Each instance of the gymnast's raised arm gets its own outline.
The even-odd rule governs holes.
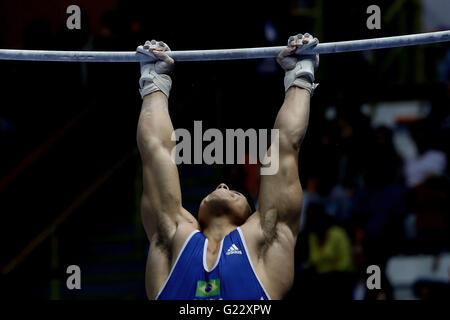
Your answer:
[[[295,244],[299,226],[302,206],[302,190],[299,179],[298,168],[298,156],[301,143],[306,133],[309,118],[310,96],[315,88],[314,79],[314,70],[318,64],[318,55],[307,55],[299,56],[295,55],[296,49],[305,48],[317,45],[318,40],[307,34],[289,38],[288,46],[280,52],[277,61],[286,72],[284,83],[286,92],[284,102],[278,113],[273,129],[279,129],[279,138],[272,141],[266,157],[272,161],[279,159],[278,171],[272,174],[264,175],[262,172],[259,194],[259,208],[251,220],[258,221],[253,223],[249,222],[253,230],[252,234],[260,240],[255,249],[259,252],[266,249],[281,238],[283,244],[288,246],[283,251],[288,252]],[[276,155],[277,149],[279,156]]]
[[[296,239],[299,227],[302,204],[302,191],[299,179],[298,168],[298,156],[301,143],[306,133],[309,117],[310,97],[315,87],[314,82],[314,70],[318,64],[318,55],[296,56],[295,52],[300,48],[316,46],[319,41],[308,34],[300,35],[288,38],[288,47],[280,52],[277,61],[286,72],[284,83],[286,92],[284,101],[275,121],[274,128],[279,130],[279,141],[273,141],[268,153],[274,152],[274,147],[278,147],[279,157],[279,167],[277,173],[270,175],[262,175],[259,196],[259,212],[264,238],[269,239],[276,237],[278,228],[282,225],[292,232],[293,239]]]
[[[141,112],[139,118],[137,134],[137,142],[141,157],[143,170],[143,193],[141,201],[141,216],[145,230],[150,241],[157,243],[159,247],[165,251],[170,253],[171,243],[177,229],[183,222],[196,223],[194,217],[182,207],[180,185],[178,173],[175,163],[171,160],[171,152],[175,145],[171,138],[173,127],[168,110],[168,98],[171,86],[171,79],[169,75],[174,68],[174,60],[163,52],[170,50],[166,43],[153,41],[138,47],[137,51],[143,54],[154,55],[157,59],[156,63],[141,64],[140,92],[143,99]]]

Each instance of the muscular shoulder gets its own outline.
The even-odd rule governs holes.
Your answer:
[[[150,240],[150,250],[148,255],[146,273],[146,286],[147,294],[150,299],[154,299],[166,280],[183,246],[187,239],[194,230],[199,230],[198,224],[195,218],[190,222],[181,222],[175,226],[175,231],[172,237],[168,237],[167,235],[163,235],[158,232],[155,233]]]
[[[261,224],[259,216],[256,211],[241,228],[247,244],[248,253],[257,274],[273,299],[281,299],[291,287],[293,282],[294,268],[294,258],[295,238],[289,226],[284,223],[275,223],[272,231],[264,230]]]

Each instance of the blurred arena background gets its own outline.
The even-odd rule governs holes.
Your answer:
[[[309,130],[300,154],[300,176],[305,195],[302,223],[296,249],[295,284],[287,300],[318,299],[448,299],[450,295],[450,187],[448,161],[450,149],[450,46],[441,44],[354,53],[322,55],[317,79],[320,84],[312,100]],[[0,61],[0,262],[2,297],[34,299],[145,299],[144,274],[148,244],[139,217],[141,173],[135,138],[140,102],[137,64],[91,64]],[[275,5],[226,1],[217,4],[167,3],[156,1],[61,1],[1,0],[0,5],[0,48],[28,49],[131,51],[148,39],[164,40],[174,50],[238,48],[283,45],[291,34],[309,32],[325,42],[381,37],[450,29],[450,3],[445,0],[427,0],[355,1],[345,5],[338,1],[314,0],[277,1]],[[202,120],[204,128],[271,128],[284,95],[282,72],[273,60],[177,63],[169,109],[176,128],[193,128],[193,120]],[[256,199],[259,169],[253,165],[231,166],[180,165],[180,174],[184,206],[195,215],[201,198],[222,181]],[[381,290],[366,290],[366,267],[377,264],[383,272]],[[73,264],[81,266],[82,290],[66,289],[66,267]],[[82,9],[82,30],[68,30],[66,8],[75,3]],[[381,7],[382,21],[381,30],[368,30],[366,8],[373,3]]]

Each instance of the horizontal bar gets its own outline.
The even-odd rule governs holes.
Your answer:
[[[302,53],[321,54],[360,51],[427,44],[450,41],[450,30],[444,31],[389,37],[358,40],[324,43],[319,44],[314,48]],[[151,58],[143,57],[135,52],[109,52],[87,51],[60,51],[26,50],[0,49],[0,60],[52,61],[77,62],[135,62],[151,60]],[[276,47],[246,48],[240,49],[201,50],[179,51],[172,51],[168,54],[177,61],[201,61],[247,59],[274,58],[285,46],[278,46]]]

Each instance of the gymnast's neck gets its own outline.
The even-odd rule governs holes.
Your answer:
[[[207,226],[206,224],[202,226],[202,232],[208,240],[210,242],[216,243],[220,243],[225,236],[234,230],[239,226],[230,222],[229,218],[225,216],[221,216],[219,217],[215,217],[209,220]]]

